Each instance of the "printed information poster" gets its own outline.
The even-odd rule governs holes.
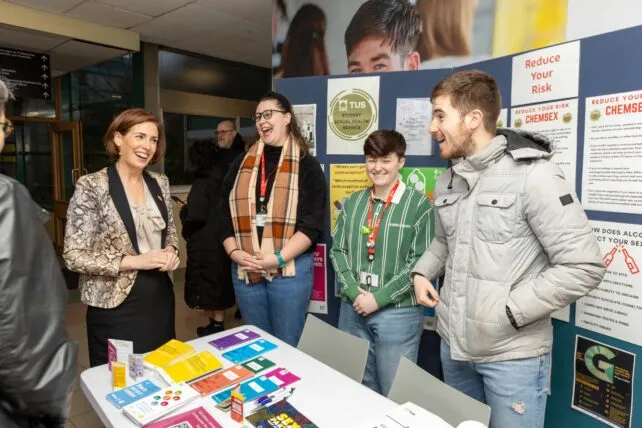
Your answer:
[[[584,413],[612,427],[627,428],[631,427],[635,358],[635,354],[627,352],[581,336],[576,335],[574,382],[572,400],[572,408]]]
[[[589,210],[642,214],[642,91],[636,91],[596,97],[586,98],[586,109],[583,164],[582,195],[581,199],[584,207]]]
[[[512,121],[515,128],[539,133],[544,135],[552,141],[556,149],[555,154],[552,159],[559,165],[563,172],[567,181],[575,188],[576,179],[577,153],[578,99],[569,100],[512,109],[511,114]]]
[[[432,203],[434,199],[433,194],[437,178],[447,169],[442,167],[405,167],[400,170],[402,180],[407,186],[425,194],[429,198]]]
[[[320,314],[328,314],[327,297],[327,269],[326,244],[317,244],[316,248],[313,254],[314,259],[313,264],[313,289],[308,311],[308,312]]]
[[[370,179],[368,178],[364,164],[330,164],[330,201],[331,223],[331,231],[334,231],[336,221],[345,200],[349,195],[359,190],[363,189],[372,185]]]
[[[406,140],[407,146],[406,155],[424,155],[428,156],[432,155],[432,137],[428,129],[432,116],[432,106],[429,98],[397,98],[396,115],[396,125],[395,130],[402,134]]]
[[[434,190],[437,178],[447,169],[442,167],[406,167],[399,170],[403,181],[407,186],[423,193],[430,199],[431,203],[434,201]],[[437,316],[434,308],[424,308],[424,315],[423,326],[424,330],[430,330],[435,331],[437,326]],[[436,281],[433,281],[433,285],[436,287]]]
[[[513,57],[511,103],[516,106],[520,105],[538,103],[560,99],[571,98],[577,98],[579,87],[580,41],[572,42],[537,50]]]
[[[642,345],[642,285],[642,275],[639,268],[642,264],[642,225],[596,221],[590,221],[602,253],[604,262],[607,267],[607,272],[601,284],[587,295],[579,299],[576,304],[576,325],[580,327],[638,345]]]
[[[350,154],[363,155],[363,142],[370,133],[378,129],[379,109],[379,76],[328,79],[327,110],[328,114],[327,131],[327,154]]]
[[[316,154],[317,139],[316,132],[316,104],[307,104],[303,105],[293,105],[293,111],[299,125],[302,134],[310,150],[310,152],[314,157]]]

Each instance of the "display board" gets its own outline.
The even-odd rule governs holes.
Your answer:
[[[438,147],[421,139],[419,128],[426,119],[425,114],[413,114],[413,109],[428,108],[430,92],[437,82],[455,70],[479,69],[489,73],[497,80],[503,100],[502,122],[514,128],[540,132],[554,140],[558,148],[553,160],[559,164],[586,209],[609,267],[603,283],[587,297],[555,314],[551,388],[547,409],[546,427],[631,427],[642,426],[642,416],[635,411],[636,398],[642,393],[642,384],[632,384],[631,393],[609,413],[607,403],[597,403],[594,411],[583,401],[579,405],[579,383],[600,385],[611,379],[634,379],[642,342],[637,321],[642,319],[642,249],[642,162],[637,158],[642,156],[642,56],[629,47],[642,43],[642,26],[627,29],[533,51],[473,64],[463,68],[383,73],[379,75],[316,77],[277,80],[276,88],[296,104],[316,105],[316,156],[324,166],[329,189],[332,195],[331,177],[347,165],[363,164],[364,159],[353,146],[361,141],[360,132],[376,123],[379,130],[400,127],[411,136],[416,147],[407,155],[406,166],[410,169],[448,167],[439,156]],[[335,296],[335,280],[331,265],[327,262],[327,320],[336,326],[340,301]],[[426,336],[419,358],[428,359],[438,357],[434,336]],[[600,350],[576,355],[577,335],[587,343],[596,343]],[[326,219],[326,245],[331,248],[331,219],[336,209],[330,202]],[[337,87],[348,94],[346,110],[342,112]],[[624,365],[615,358],[626,358],[627,372],[613,374],[608,371]],[[354,130],[354,134],[337,132],[332,120]],[[373,76],[378,76],[378,87],[370,93],[367,87],[374,82]],[[352,125],[341,121],[342,116],[353,120]]]

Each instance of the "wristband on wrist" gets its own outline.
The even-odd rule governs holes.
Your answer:
[[[281,268],[285,267],[286,263],[281,253],[280,249],[276,249],[274,254],[276,255],[278,263],[278,267]]]
[[[232,258],[231,257],[231,256],[234,252],[239,250],[239,248],[236,248],[232,250],[228,253],[228,257]]]

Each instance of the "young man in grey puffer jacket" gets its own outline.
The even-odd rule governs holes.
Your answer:
[[[448,384],[491,407],[491,428],[543,428],[549,380],[552,342],[551,313],[568,305],[598,286],[606,272],[601,254],[585,213],[572,187],[565,179],[560,167],[551,160],[555,148],[542,136],[495,128],[501,107],[501,96],[493,77],[479,71],[463,71],[452,75],[437,84],[431,95],[433,114],[430,131],[439,142],[441,158],[452,160],[453,166],[438,178],[435,192],[436,237],[413,270],[413,280],[418,303],[438,309],[438,333],[442,336],[441,355],[445,379]],[[445,272],[444,284],[440,296],[429,282]]]

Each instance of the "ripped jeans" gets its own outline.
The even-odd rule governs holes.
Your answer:
[[[549,374],[551,359],[550,353],[539,357],[488,363],[474,363],[452,360],[450,354],[450,348],[447,342],[442,339],[441,346],[441,359],[446,383],[456,389],[477,400],[488,404],[491,408],[491,419],[490,428],[543,428],[544,424],[547,395],[549,388]]]

